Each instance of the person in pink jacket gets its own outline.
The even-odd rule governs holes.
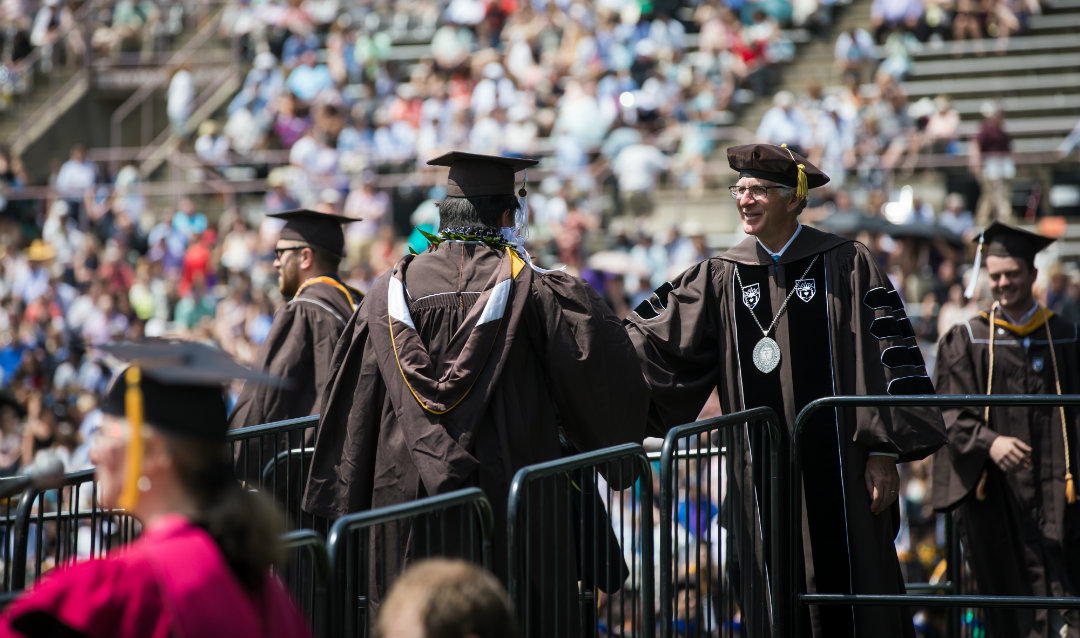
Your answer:
[[[141,521],[144,533],[137,541],[107,557],[80,563],[50,572],[0,614],[0,636],[309,636],[310,630],[283,586],[269,571],[282,552],[277,533],[282,517],[257,495],[242,489],[232,474],[232,459],[224,442],[227,425],[222,383],[231,378],[259,379],[219,350],[196,343],[149,342],[108,346],[103,349],[131,363],[111,384],[102,410],[107,414],[90,450],[100,484],[99,495],[103,507],[125,509]]]

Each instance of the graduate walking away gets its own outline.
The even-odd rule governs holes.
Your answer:
[[[222,384],[237,377],[265,383],[274,379],[240,366],[221,351],[199,343],[149,342],[103,346],[105,350],[132,364],[112,381],[102,408],[105,416],[91,448],[102,507],[125,509],[143,523],[142,535],[136,542],[101,559],[90,560],[46,574],[34,588],[7,607],[0,619],[0,636],[86,636],[143,638],[174,636],[308,636],[309,628],[279,581],[269,571],[284,553],[278,535],[280,516],[269,502],[242,488],[234,477],[225,437],[227,426]]]
[[[1077,463],[1076,448],[1080,417],[1076,407],[1000,407],[944,409],[950,447],[934,458],[933,503],[938,510],[956,509],[962,542],[980,594],[1070,597],[1080,595],[1080,505],[1075,504]],[[1052,313],[1034,299],[1035,255],[1054,240],[995,222],[980,235],[978,255],[983,255],[995,303],[970,320],[954,326],[939,340],[935,383],[942,394],[1080,394],[1080,346],[1077,326]],[[1080,636],[1080,615],[1074,610],[1007,609],[986,609],[988,637],[1051,638]]]
[[[254,367],[288,380],[287,387],[269,387],[246,383],[230,417],[230,428],[237,428],[317,414],[323,393],[328,384],[333,350],[346,324],[363,299],[360,292],[344,284],[338,275],[339,265],[344,253],[344,236],[341,224],[357,220],[339,215],[301,209],[268,215],[286,220],[274,251],[274,265],[279,275],[279,290],[288,303],[276,310],[269,334],[259,349]],[[237,466],[244,479],[257,481],[265,465],[284,449],[275,449],[272,442],[265,444],[260,458],[256,444],[239,448]],[[313,445],[315,437],[313,432],[307,439],[288,441],[289,448]]]
[[[747,239],[727,252],[694,266],[657,290],[630,315],[626,325],[652,389],[648,428],[658,436],[672,426],[692,421],[715,386],[725,414],[760,406],[771,406],[790,430],[799,411],[812,400],[832,395],[919,394],[934,392],[900,297],[864,245],[801,225],[798,216],[806,204],[807,190],[828,183],[828,177],[798,154],[779,146],[756,144],[728,148],[728,161],[740,176],[731,189]],[[807,590],[825,593],[902,594],[903,583],[893,542],[899,526],[897,462],[924,458],[946,442],[939,411],[925,408],[856,408],[818,411],[803,430],[803,566]],[[914,635],[911,615],[900,608],[821,606],[795,622],[807,623],[817,637]],[[740,511],[746,537],[763,540],[738,558],[744,590],[765,584],[762,555],[769,531],[761,529],[761,484],[757,498],[747,500]],[[742,494],[756,481],[752,459],[765,456],[761,433],[745,431],[731,439],[732,476]],[[771,632],[767,617],[743,611],[750,635],[763,636]]]
[[[506,581],[506,508],[509,484],[520,467],[560,457],[559,429],[581,452],[643,439],[648,392],[632,347],[619,321],[587,282],[562,272],[547,272],[532,267],[516,243],[520,202],[515,195],[515,174],[536,161],[454,152],[428,162],[450,167],[446,198],[440,204],[440,233],[426,253],[406,256],[373,283],[364,303],[346,328],[334,357],[304,503],[306,511],[332,518],[351,512],[409,501],[470,486],[482,487],[495,511],[494,572]],[[551,589],[547,601],[562,597],[555,608],[541,610],[534,635],[564,635],[580,631],[573,618],[577,603],[572,530],[567,523],[552,554],[541,557],[545,564],[570,578],[565,582],[540,584]],[[453,533],[439,541],[452,547],[459,541]]]

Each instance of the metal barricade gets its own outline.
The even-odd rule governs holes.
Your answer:
[[[660,456],[659,481],[659,619],[661,636],[750,636],[785,635],[784,615],[772,613],[784,590],[784,570],[771,567],[785,564],[784,507],[785,434],[773,409],[762,407],[675,427],[667,433]],[[751,447],[752,468],[735,467],[742,454],[731,457],[721,452],[747,448]],[[750,469],[754,485],[751,491],[741,476]]]
[[[426,557],[443,556],[458,558],[483,565],[487,570],[492,568],[491,536],[493,528],[493,516],[490,504],[480,488],[469,488],[391,506],[346,515],[336,520],[330,530],[328,543],[333,591],[331,598],[330,633],[335,636],[369,636],[377,606],[406,562]]]
[[[873,395],[828,397],[812,401],[798,415],[792,432],[790,462],[788,477],[789,508],[788,547],[791,556],[800,556],[802,487],[801,464],[801,436],[804,426],[817,410],[831,408],[876,407],[1058,406],[1080,406],[1080,395],[914,395],[906,396]],[[853,594],[803,593],[793,561],[789,561],[786,578],[789,586],[787,617],[790,621],[790,634],[798,638],[802,630],[801,623],[797,622],[801,607],[815,605],[859,605],[915,607],[982,608],[1006,607],[1060,609],[1080,609],[1080,597],[1003,596],[959,594]],[[952,592],[957,590],[961,576],[961,565],[948,564],[947,585],[940,588]],[[956,616],[948,622],[951,629],[960,626]]]
[[[51,568],[86,558],[103,556],[113,548],[131,542],[142,528],[130,515],[118,510],[107,510],[100,507],[93,468],[65,475],[59,487],[42,490],[31,488],[24,492],[15,516],[11,557],[10,580],[4,582],[9,591],[23,589]]]
[[[2,531],[0,531],[0,577],[0,592],[11,592],[11,571],[13,564],[12,557],[14,541],[14,533],[16,514],[21,495],[14,495],[0,501],[0,516],[2,516]],[[0,609],[4,605],[0,601]]]
[[[508,505],[508,588],[525,636],[573,635],[654,636],[655,632],[652,471],[642,446],[627,444],[520,468],[511,483]]]
[[[321,535],[312,530],[296,530],[282,535],[282,541],[288,556],[287,564],[279,574],[292,595],[294,600],[306,617],[316,638],[330,637],[329,622],[329,604],[330,560],[326,545]]]
[[[273,498],[285,511],[287,526],[291,529],[313,529],[325,536],[329,530],[330,521],[304,512],[300,506],[310,467],[315,433],[318,427],[319,415],[309,416],[230,430],[226,439],[231,448],[235,462],[237,476],[250,488],[256,489]]]

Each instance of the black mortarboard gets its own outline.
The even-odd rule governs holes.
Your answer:
[[[325,250],[336,256],[340,257],[344,255],[344,234],[342,228],[342,224],[361,220],[356,218],[304,209],[298,209],[268,214],[268,216],[287,220],[280,234],[280,238],[302,241]]]
[[[1017,258],[1033,264],[1036,253],[1048,247],[1055,239],[1004,224],[995,221],[983,231],[979,240],[983,243],[983,249],[986,255]]]
[[[142,419],[157,429],[185,437],[216,441],[223,440],[227,427],[227,411],[222,386],[235,378],[270,385],[281,385],[278,377],[249,369],[237,363],[225,352],[206,344],[173,340],[149,340],[137,343],[119,343],[100,346],[101,350],[129,364],[124,373],[117,375],[108,389],[102,409],[105,413],[130,417],[127,392],[129,383],[127,370],[138,368],[138,387],[142,394]]]
[[[1018,258],[1033,267],[1035,255],[1055,241],[1054,239],[995,221],[981,232],[973,241],[978,246],[973,267],[973,274],[964,295],[968,298],[973,297],[983,260],[983,253],[990,256]]]
[[[427,162],[428,165],[450,167],[446,192],[447,196],[462,197],[501,195],[515,195],[515,176],[517,172],[537,164],[539,160],[476,154],[456,151],[442,155]]]
[[[798,196],[805,197],[808,189],[822,186],[830,181],[829,177],[816,167],[811,164],[801,155],[783,146],[767,144],[748,144],[727,148],[728,163],[731,168],[747,176],[769,180],[787,186],[796,187]]]

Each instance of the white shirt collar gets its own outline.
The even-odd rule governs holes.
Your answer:
[[[774,262],[777,262],[783,254],[791,245],[800,233],[801,232],[802,224],[798,223],[795,231],[788,241],[778,252],[774,252],[768,249],[759,239],[758,241],[761,246],[772,258]]]
[[[1002,309],[1002,314],[1013,324],[1019,326],[1025,325],[1034,315],[1039,308],[1038,302],[1033,302],[1033,307],[1017,320],[1015,320]]]

